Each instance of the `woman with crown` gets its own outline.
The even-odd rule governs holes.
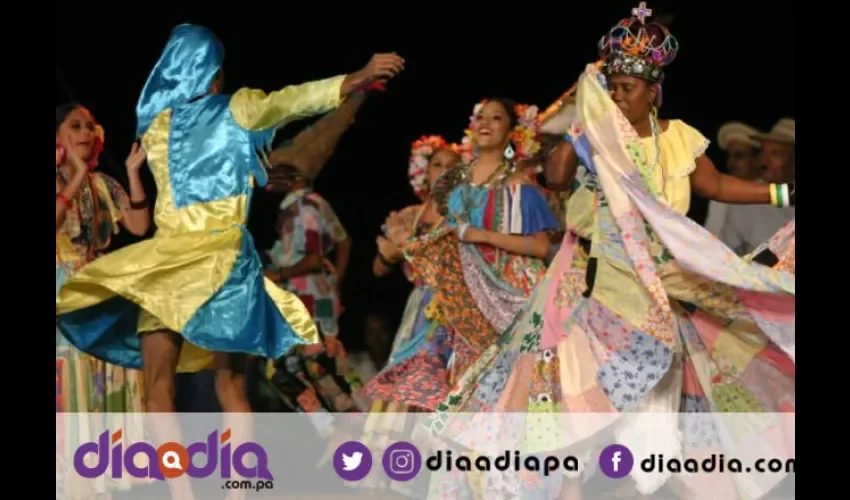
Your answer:
[[[559,414],[592,412],[611,416],[581,421],[587,425],[550,431],[538,436],[531,426],[524,437],[536,453],[568,449],[590,461],[590,437],[605,429],[616,443],[628,446],[636,460],[630,474],[638,491],[648,495],[664,485],[670,473],[646,473],[638,465],[639,456],[699,457],[716,450],[717,442],[698,438],[677,428],[676,413],[793,413],[795,409],[794,322],[793,221],[756,252],[774,253],[780,264],[772,268],[738,256],[686,216],[692,191],[706,198],[727,203],[783,205],[794,202],[793,186],[759,184],[720,174],[704,154],[709,141],[683,121],[658,119],[663,71],[676,55],[677,42],[664,26],[644,21],[648,11],[643,3],[600,40],[601,62],[587,67],[577,83],[577,118],[547,163],[545,173],[550,188],[573,188],[567,210],[567,237],[546,276],[502,340],[474,362],[439,409],[431,428],[458,442],[477,428],[474,417],[452,434],[446,427],[451,412],[541,412],[555,419]],[[710,489],[693,487],[708,476],[696,473],[685,486],[689,498],[759,497],[779,482],[781,474],[754,481],[715,481]],[[781,419],[766,418],[749,431],[758,438],[761,456],[789,456]],[[581,482],[568,478],[561,498],[581,498]],[[652,414],[643,420],[627,413]],[[723,486],[733,489],[715,497]]]
[[[464,140],[468,147],[465,163],[441,176],[435,185],[433,197],[445,219],[444,225],[433,232],[411,238],[404,245],[405,256],[416,276],[435,291],[439,308],[451,330],[453,351],[449,364],[450,373],[463,373],[468,361],[475,359],[498,340],[545,271],[545,260],[551,248],[547,232],[558,229],[558,224],[542,193],[521,171],[517,162],[534,155],[538,149],[535,107],[519,105],[504,99],[489,99],[475,106],[470,128]]]

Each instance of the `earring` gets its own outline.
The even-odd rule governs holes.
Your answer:
[[[658,117],[658,110],[657,106],[653,105],[651,111],[653,118],[657,119]]]
[[[504,152],[504,157],[509,160],[513,159],[515,155],[515,151],[512,145],[512,144],[509,143],[506,148]]]

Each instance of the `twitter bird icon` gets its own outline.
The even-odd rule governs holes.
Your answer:
[[[356,452],[349,456],[344,453],[342,454],[343,468],[344,471],[352,471],[356,469],[361,465],[363,454],[360,452]]]
[[[372,458],[371,453],[365,445],[356,441],[349,441],[340,445],[336,450],[334,454],[333,465],[336,472],[344,481],[359,481],[366,477],[371,470],[372,466]]]

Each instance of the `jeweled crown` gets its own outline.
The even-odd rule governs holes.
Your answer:
[[[653,83],[663,80],[663,69],[675,59],[678,51],[678,43],[667,28],[657,23],[646,23],[646,18],[652,15],[652,10],[647,8],[645,2],[641,2],[638,7],[632,9],[632,17],[622,20],[607,33],[599,42],[599,54],[604,62],[603,71],[606,75],[621,74],[638,77]]]

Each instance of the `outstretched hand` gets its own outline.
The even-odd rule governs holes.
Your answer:
[[[377,82],[382,83],[398,75],[404,68],[405,62],[403,58],[395,53],[383,53],[381,54],[375,54],[364,68],[352,74],[348,75],[343,85],[343,93],[347,95],[355,91],[369,86]]]
[[[390,53],[386,54],[375,54],[370,60],[363,70],[365,76],[368,80],[366,84],[370,84],[376,81],[381,81],[393,78],[399,74],[404,68],[405,62],[403,58],[395,53]]]

